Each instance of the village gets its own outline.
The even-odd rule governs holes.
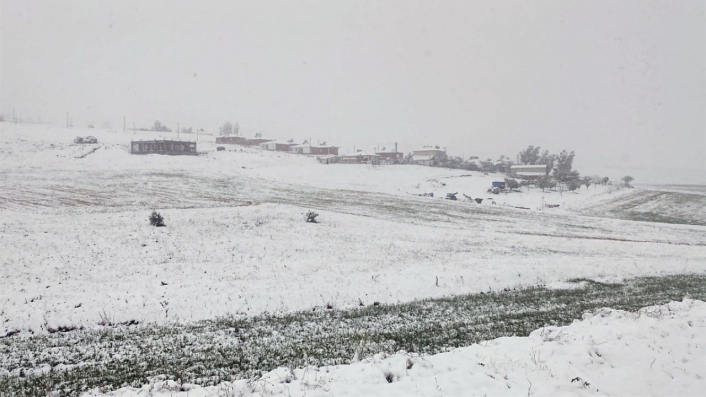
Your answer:
[[[517,154],[514,161],[510,156],[502,155],[496,160],[489,158],[483,160],[475,156],[464,157],[448,155],[447,148],[436,145],[427,145],[406,153],[400,150],[396,141],[389,150],[384,146],[371,151],[355,148],[349,153],[340,153],[340,147],[320,141],[315,144],[310,139],[297,143],[293,138],[286,141],[264,138],[261,132],[252,137],[247,137],[239,135],[237,123],[235,129],[227,122],[215,138],[216,152],[237,151],[246,148],[289,155],[301,155],[315,158],[322,165],[336,164],[381,166],[392,165],[412,165],[480,172],[486,175],[495,175],[496,179],[486,186],[487,193],[496,194],[517,192],[521,189],[539,188],[543,191],[555,192],[574,191],[594,185],[612,186],[613,182],[607,177],[596,175],[582,177],[573,167],[574,152],[563,151],[559,154],[550,154],[546,149],[542,154],[539,147],[530,146]],[[160,139],[162,140],[136,140],[131,142],[130,149],[131,154],[197,155],[205,153],[197,151],[197,142],[180,140]],[[447,200],[456,200],[473,201],[480,204],[485,198],[470,196],[464,192],[450,191],[443,194]],[[624,176],[615,188],[631,187],[632,177]],[[560,204],[543,202],[542,206],[548,208],[558,208]],[[421,192],[422,196],[434,197],[434,192]],[[522,205],[512,205],[516,208],[528,209]]]

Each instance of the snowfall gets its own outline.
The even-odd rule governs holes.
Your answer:
[[[96,328],[106,315],[112,322],[183,323],[226,315],[299,310],[328,305],[344,308],[375,302],[390,303],[540,284],[560,288],[567,279],[582,277],[614,283],[629,277],[706,272],[706,227],[629,221],[606,215],[618,199],[642,194],[642,190],[595,186],[575,192],[543,192],[539,189],[498,195],[486,193],[492,182],[505,176],[418,166],[322,165],[313,157],[227,145],[228,151],[217,151],[213,135],[198,136],[199,156],[130,155],[129,142],[133,139],[175,138],[177,134],[121,131],[0,123],[0,336],[14,332],[41,334],[60,326]],[[528,338],[505,338],[430,357],[414,357],[401,353],[334,368],[274,371],[261,380],[228,385],[245,393],[327,394],[522,395],[571,394],[654,395],[704,393],[704,303],[687,301],[644,310],[640,315],[605,310],[563,329],[540,329]],[[164,215],[167,227],[151,228],[146,220],[154,208]],[[96,135],[98,145],[73,145],[75,136]],[[304,214],[311,209],[319,213],[319,224],[304,223]],[[688,208],[692,215],[706,219],[706,207]],[[215,389],[190,390],[189,396],[217,393]],[[460,201],[445,200],[446,193],[457,193]],[[391,384],[382,376],[386,370],[394,376]],[[169,388],[169,384],[154,383],[148,387]],[[137,390],[121,390],[118,395],[130,395]],[[181,139],[196,140],[197,136],[182,134]],[[483,198],[481,205],[464,197]]]
[[[157,378],[141,388],[124,388],[108,394],[115,397],[140,396],[201,397],[214,396],[510,396],[703,396],[706,390],[706,302],[687,300],[644,308],[635,313],[606,309],[584,314],[583,318],[566,327],[547,327],[536,330],[527,337],[505,337],[435,355],[423,356],[401,352],[390,356],[378,355],[347,365],[299,369],[279,368],[255,379],[235,381],[205,388]],[[96,390],[83,396],[103,395]]]

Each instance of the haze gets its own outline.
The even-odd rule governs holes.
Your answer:
[[[529,2],[322,1],[196,2],[148,1],[93,2],[1,1],[0,110],[5,116],[20,111],[24,119],[63,124],[68,111],[75,126],[110,124],[115,129],[122,129],[122,120],[148,128],[156,119],[172,128],[193,126],[215,133],[225,120],[237,121],[246,135],[262,132],[265,137],[323,140],[341,146],[344,152],[398,143],[401,151],[408,152],[426,143],[448,147],[449,154],[498,158],[502,154],[513,157],[530,143],[557,152],[563,149],[576,150],[576,167],[584,174],[634,175],[638,182],[706,183],[706,45],[703,1],[654,2],[640,1]]]

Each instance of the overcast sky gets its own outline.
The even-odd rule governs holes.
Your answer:
[[[267,137],[324,140],[351,150],[353,145],[367,150],[397,142],[405,153],[424,144],[443,145],[453,155],[512,156],[531,143],[553,151],[576,149],[576,166],[584,173],[634,174],[641,181],[706,182],[706,32],[703,1],[459,1],[187,1],[60,1],[0,0],[0,110],[6,115],[16,111],[43,122],[63,123],[68,111],[77,126],[110,122],[113,128],[122,129],[122,117],[147,127],[156,119],[173,128],[178,123],[214,131],[226,120],[237,121],[246,135],[261,131]]]

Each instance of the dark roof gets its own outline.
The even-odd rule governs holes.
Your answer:
[[[163,142],[182,143],[197,143],[193,141],[168,140],[162,139],[163,140],[158,140],[154,139],[156,140],[147,140],[135,141],[131,141],[131,144],[136,143],[146,143]]]

